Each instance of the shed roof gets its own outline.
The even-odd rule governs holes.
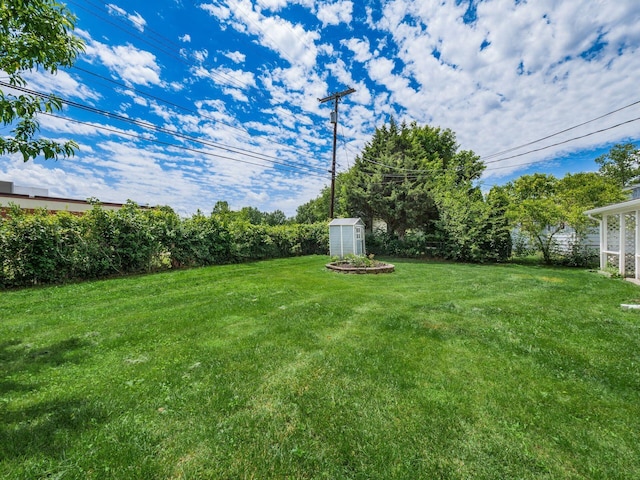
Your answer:
[[[359,218],[337,218],[339,219],[334,219],[330,222],[329,226],[347,226],[359,224],[364,224],[364,222]]]

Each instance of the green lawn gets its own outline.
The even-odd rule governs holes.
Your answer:
[[[231,266],[224,266],[0,293],[0,478],[230,479],[301,478],[352,479],[560,479],[640,479],[640,312],[623,311],[619,304],[640,301],[640,287],[591,272],[510,264],[491,266],[396,261],[396,273],[384,275],[346,275],[325,271],[326,258],[317,256]]]

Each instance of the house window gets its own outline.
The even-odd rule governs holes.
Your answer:
[[[356,228],[355,232],[356,234],[356,240],[361,240],[362,238],[362,228]]]

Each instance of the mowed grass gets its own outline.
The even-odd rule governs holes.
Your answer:
[[[325,271],[326,258],[318,256],[193,270],[0,293],[0,478],[229,479],[515,479],[640,479],[640,313],[621,310],[620,304],[640,300],[640,287],[582,270],[554,269],[513,264],[490,266],[396,261],[396,273],[384,275],[346,275]]]

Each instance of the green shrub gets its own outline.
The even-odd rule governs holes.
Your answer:
[[[59,212],[54,215],[42,210],[30,215],[14,205],[10,210],[8,217],[0,220],[0,287],[16,287],[44,283],[56,283],[74,279],[100,278],[111,275],[153,271],[175,267],[194,267],[311,254],[326,254],[328,250],[328,227],[325,223],[310,225],[254,225],[243,219],[222,218],[218,215],[206,216],[199,212],[189,218],[182,219],[169,207],[144,209],[129,201],[119,211],[105,210],[97,201],[84,216],[74,216],[67,212]]]
[[[273,228],[265,225],[255,225],[245,221],[241,220],[232,223],[231,228],[233,243],[233,253],[236,260],[241,262],[243,261],[265,259],[278,257],[278,247],[274,242],[273,236],[270,234]]]
[[[436,235],[429,235],[419,231],[415,231],[407,232],[402,240],[397,235],[385,232],[378,231],[366,235],[366,251],[379,255],[395,256],[405,258],[413,258],[432,257],[437,256],[441,249],[440,240]]]
[[[295,254],[300,255],[309,255],[313,254],[328,255],[329,251],[329,231],[327,223],[321,222],[312,224],[296,224],[289,226],[295,230],[296,237]]]
[[[34,284],[51,282],[58,280],[60,258],[58,251],[60,233],[56,224],[44,210],[39,210],[29,215],[18,213],[14,209],[10,217],[3,221],[2,235],[3,271],[4,282],[9,286]]]
[[[599,266],[599,252],[598,250],[581,244],[581,242],[575,242],[570,245],[570,249],[568,252],[561,254],[559,262],[561,265],[575,267],[594,268]]]
[[[199,212],[183,221],[175,231],[174,241],[172,245],[168,245],[174,266],[187,267],[204,266],[217,264],[228,263],[233,260],[232,249],[232,235],[228,228],[214,216],[206,216]]]

